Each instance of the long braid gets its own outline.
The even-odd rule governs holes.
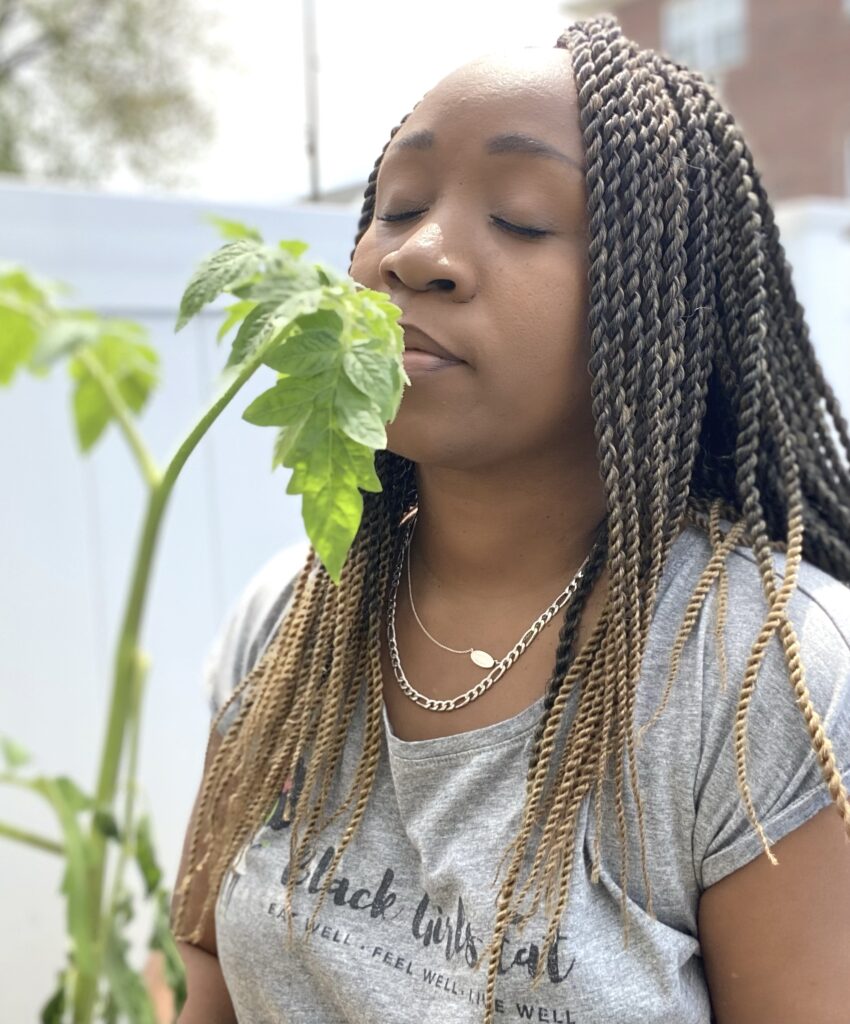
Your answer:
[[[510,928],[524,926],[543,905],[547,918],[544,951],[567,914],[579,815],[586,800],[593,825],[591,880],[598,882],[608,813],[604,791],[613,784],[613,815],[619,841],[624,934],[627,939],[631,827],[635,826],[643,876],[640,897],[651,914],[652,898],[636,755],[667,706],[685,645],[711,592],[717,587],[715,639],[722,686],[730,685],[723,638],[729,602],[727,562],[736,546],[754,551],[765,600],[765,619],[753,643],[739,688],[733,740],[741,800],[769,855],[747,781],[746,742],[748,714],[767,647],[775,636],[782,644],[793,697],[804,719],[827,787],[850,835],[850,804],[829,739],[808,690],[800,647],[789,613],[802,557],[850,584],[850,433],[815,356],[770,205],[741,132],[702,77],[623,37],[616,20],[607,16],[572,24],[557,42],[572,62],[586,162],[591,399],[607,514],[594,536],[587,572],[561,620],[557,651],[531,748],[522,816],[499,865],[492,939],[475,965],[487,972],[484,1023],[492,1024],[502,944]],[[290,820],[290,864],[298,863],[330,823],[342,820],[341,833],[313,918],[360,823],[375,779],[381,736],[381,639],[390,575],[404,540],[403,517],[417,504],[414,465],[390,452],[378,452],[375,463],[384,491],[364,496],[364,518],[337,588],[311,555],[297,581],[290,610],[263,655],[233,695],[242,705],[205,774],[189,851],[189,869],[175,901],[175,934],[198,938],[232,860],[266,818],[282,782],[304,760],[303,791]],[[705,532],[713,551],[683,615],[659,705],[635,738],[635,699],[659,584],[671,546],[686,521]],[[363,737],[358,764],[340,801],[328,806],[339,773],[349,725],[358,706],[363,707]],[[590,594],[604,572],[608,576],[605,604],[587,642],[578,647],[579,626]],[[354,247],[372,225],[382,152],[368,179]],[[194,883],[206,893],[200,914],[190,918],[187,896]],[[285,906],[290,912],[294,871],[288,872]],[[635,822],[627,816],[626,789],[634,796]],[[774,569],[774,552],[786,553],[783,573]]]

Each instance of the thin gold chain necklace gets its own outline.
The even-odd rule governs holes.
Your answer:
[[[440,711],[455,710],[478,698],[500,679],[530,645],[544,627],[567,603],[573,596],[584,574],[589,558],[589,554],[568,585],[536,619],[501,661],[495,662],[490,672],[476,684],[458,697],[447,699],[430,698],[418,691],[408,680],[403,670],[397,644],[396,629],[397,596],[403,567],[415,526],[415,517],[395,567],[392,581],[387,628],[389,654],[395,677],[401,689],[410,700],[427,710]],[[459,654],[487,654],[474,648],[459,651],[449,648],[443,648]],[[431,639],[440,646],[444,646],[428,634]],[[417,622],[423,627],[417,616]]]

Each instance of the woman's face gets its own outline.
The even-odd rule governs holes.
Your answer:
[[[374,218],[355,251],[350,274],[362,284],[385,292],[403,311],[406,350],[433,347],[421,331],[459,361],[446,362],[405,354],[411,386],[406,388],[399,414],[388,428],[388,448],[418,463],[466,469],[510,463],[547,452],[562,458],[595,451],[587,363],[587,235],[584,154],[569,54],[555,48],[484,58],[454,72],[429,92],[396,134],[383,159],[378,176]]]

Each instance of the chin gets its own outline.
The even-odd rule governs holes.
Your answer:
[[[398,419],[387,426],[387,449],[393,453],[417,464],[439,466],[446,468],[465,469],[473,468],[476,460],[468,438],[462,438],[446,429],[446,423],[418,429],[413,429],[407,424],[401,424]]]

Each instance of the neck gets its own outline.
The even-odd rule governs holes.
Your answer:
[[[547,588],[556,592],[577,570],[591,549],[595,530],[605,514],[605,500],[595,455],[585,460],[565,458],[561,453],[557,459],[524,459],[522,465],[465,471],[420,465],[416,467],[419,508],[411,552],[414,577],[420,585],[436,587],[462,598],[512,601]]]

